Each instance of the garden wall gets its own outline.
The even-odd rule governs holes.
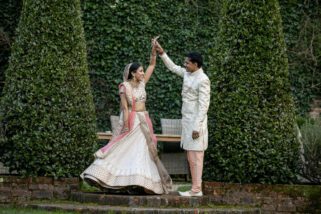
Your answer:
[[[247,205],[262,207],[261,208],[263,213],[321,213],[321,185],[279,185],[257,184],[238,184],[232,183],[210,182],[204,182],[203,185],[204,194],[212,196],[212,202],[215,204]]]
[[[32,200],[36,200],[49,199],[47,200],[56,199],[68,199],[71,192],[79,190],[79,178],[67,178],[55,179],[52,177],[22,178],[17,176],[0,176],[0,203],[21,203]]]
[[[203,190],[205,195],[210,197],[210,201],[214,204],[245,205],[261,207],[262,213],[321,213],[321,185],[280,185],[258,184],[244,184],[213,182],[205,182],[203,184]],[[0,203],[23,203],[32,200],[40,200],[45,199],[49,200],[58,199],[69,199],[72,192],[79,191],[79,178],[71,178],[55,179],[51,177],[23,178],[16,176],[0,176]]]

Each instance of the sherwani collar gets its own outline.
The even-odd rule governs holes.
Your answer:
[[[191,75],[189,76],[195,76],[199,74],[204,72],[202,68],[199,68],[199,69],[193,72],[188,73]]]

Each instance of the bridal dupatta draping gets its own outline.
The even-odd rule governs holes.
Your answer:
[[[127,98],[129,104],[130,110],[128,121],[129,121],[129,131],[122,133],[123,124],[122,120],[123,114],[120,115],[120,122],[112,138],[108,144],[97,151],[95,154],[96,159],[93,164],[84,171],[81,176],[84,179],[89,179],[99,184],[100,186],[108,188],[120,188],[125,186],[138,185],[150,190],[157,194],[167,193],[171,187],[172,181],[167,171],[159,159],[157,152],[157,140],[153,132],[152,124],[147,111],[136,112],[135,107],[136,97],[134,91],[128,82],[125,82],[120,85],[120,91],[124,92]],[[145,92],[145,84],[143,81],[140,85],[143,92]],[[137,95],[139,96],[143,93],[139,93]],[[126,78],[124,71],[124,79]]]

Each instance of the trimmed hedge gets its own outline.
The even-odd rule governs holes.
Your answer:
[[[80,10],[80,2],[76,0],[53,1],[25,0],[23,4],[20,20],[17,30],[17,36],[13,46],[8,70],[6,72],[6,81],[1,102],[1,110],[0,114],[2,136],[0,144],[1,148],[1,160],[7,166],[23,175],[41,175],[60,177],[77,176],[87,165],[91,157],[96,137],[96,130],[93,99],[91,93],[86,57],[86,48]]]
[[[214,62],[210,70],[213,75],[211,79],[214,86],[209,115],[210,133],[211,144],[206,156],[205,175],[206,179],[211,180],[246,183],[250,182],[261,183],[286,183],[295,181],[298,161],[298,143],[295,138],[294,123],[294,107],[291,95],[288,73],[288,64],[280,14],[278,2],[274,0],[268,1],[258,1],[254,4],[249,0],[239,1],[225,0],[223,3],[222,14],[216,46],[212,51],[211,58]]]

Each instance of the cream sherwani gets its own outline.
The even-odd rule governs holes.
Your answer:
[[[208,145],[207,111],[209,107],[210,99],[210,80],[201,68],[193,73],[187,72],[186,69],[173,63],[166,53],[165,53],[160,56],[168,69],[179,76],[183,77],[182,102],[183,102],[181,111],[182,115],[182,135],[181,146],[184,150],[191,151],[203,151],[207,149]],[[199,138],[192,140],[192,131],[199,131]]]

